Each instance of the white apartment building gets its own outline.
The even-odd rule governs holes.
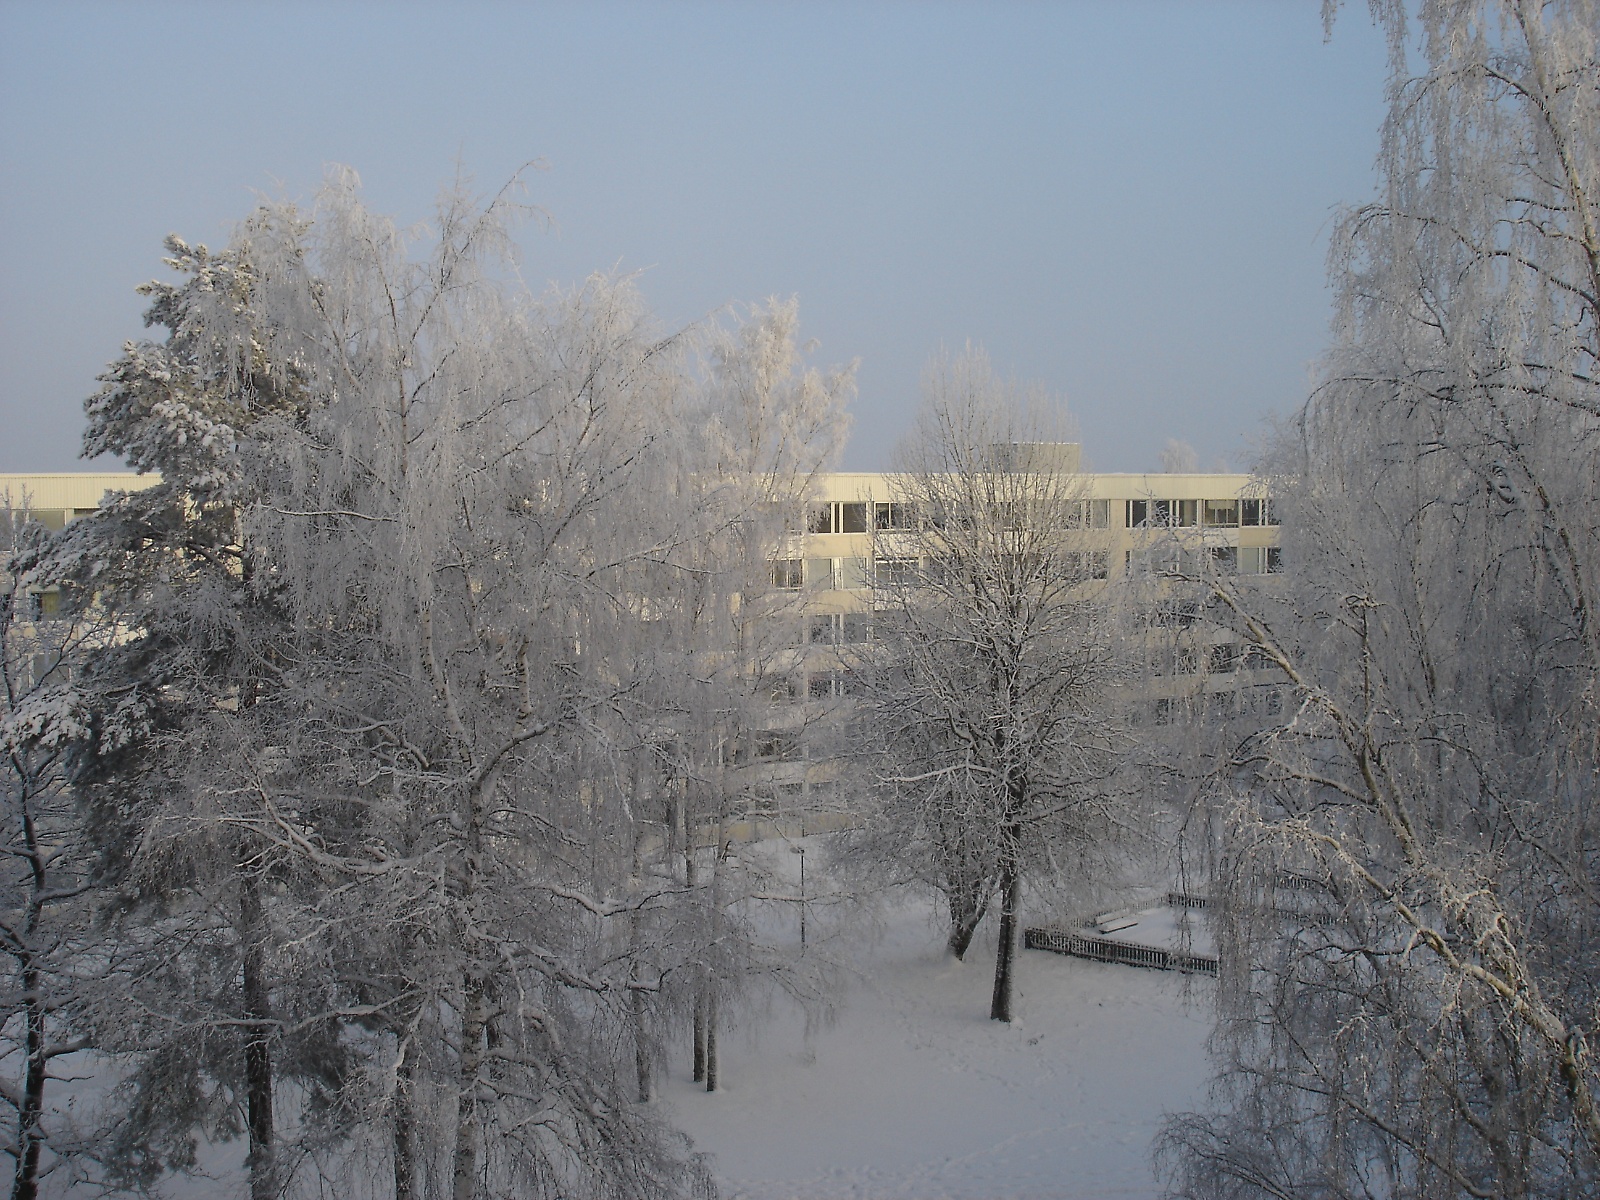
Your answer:
[[[922,564],[896,546],[896,534],[918,518],[902,500],[892,473],[838,473],[822,476],[797,531],[773,552],[767,610],[789,628],[753,668],[753,693],[764,707],[741,754],[745,817],[734,837],[759,837],[776,823],[784,829],[836,823],[849,806],[841,785],[845,770],[823,731],[836,738],[854,686],[850,664],[870,652],[874,580],[914,579]],[[1110,580],[1147,565],[1153,572],[1192,573],[1203,555],[1225,574],[1270,575],[1281,569],[1277,518],[1261,482],[1245,474],[1083,473],[1075,482],[1081,496],[1077,528],[1093,575]],[[1171,614],[1175,635],[1152,640],[1151,658],[1138,690],[1149,721],[1170,721],[1172,706],[1202,694],[1215,703],[1243,700],[1256,674],[1236,643],[1203,628],[1197,613],[1178,603]],[[95,509],[108,491],[139,489],[158,477],[128,473],[0,474],[0,492],[11,508],[55,529]],[[1013,446],[1010,469],[1027,470],[1036,464],[1075,471],[1077,445]],[[42,616],[48,614],[53,596],[40,596]]]

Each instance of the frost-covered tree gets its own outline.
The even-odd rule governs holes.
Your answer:
[[[961,958],[993,898],[999,899],[999,939],[991,1017],[1008,1022],[1012,1018],[1013,971],[1024,884],[1079,871],[1114,854],[1123,806],[1108,782],[1124,734],[1112,710],[1114,685],[1122,679],[1121,648],[1105,593],[1106,555],[1088,527],[1092,508],[1044,401],[996,377],[981,350],[936,360],[925,377],[925,404],[894,476],[894,500],[910,511],[903,529],[877,534],[872,651],[860,668],[866,684],[859,722],[873,733],[879,796],[860,849],[873,856],[895,855],[944,896],[950,913],[948,948]]]
[[[730,522],[702,548],[721,596],[697,614],[697,631],[685,644],[694,646],[703,669],[695,673],[719,681],[724,699],[713,709],[721,717],[700,731],[702,794],[713,800],[692,817],[711,837],[712,947],[757,947],[756,938],[728,939],[719,927],[754,894],[774,892],[757,855],[738,859],[739,874],[757,871],[755,878],[733,879],[726,825],[762,786],[759,769],[749,763],[771,715],[773,681],[793,671],[794,642],[801,618],[797,594],[775,584],[775,563],[792,561],[801,515],[820,474],[836,457],[847,429],[844,410],[854,390],[853,367],[823,372],[805,369],[797,348],[798,307],[792,302],[772,304],[736,329],[716,329],[708,340],[704,361],[708,468]],[[717,1084],[716,1031],[717,992],[753,972],[767,974],[805,995],[814,982],[765,954],[743,962],[706,963],[708,992],[696,1013],[696,1077],[714,1091]],[[783,736],[798,739],[805,731],[790,723]]]
[[[203,767],[250,764],[264,742],[242,730],[260,723],[276,690],[282,642],[292,627],[239,523],[258,491],[245,470],[239,437],[266,414],[305,407],[298,371],[275,366],[252,325],[253,267],[236,247],[216,256],[172,238],[168,263],[188,278],[180,285],[151,284],[149,322],[167,329],[165,341],[130,344],[87,405],[86,451],[118,453],[139,470],[160,472],[159,485],[121,497],[58,536],[39,574],[68,584],[81,614],[112,625],[119,633],[74,663],[73,692],[85,729],[73,778],[100,883],[117,891],[107,912],[130,957],[117,990],[93,1016],[96,1045],[109,1053],[137,1050],[137,1064],[125,1081],[121,1115],[101,1149],[111,1183],[140,1184],[194,1161],[196,1132],[223,1138],[244,1127],[254,1195],[276,1195],[274,1093],[286,1067],[313,1063],[303,1081],[315,1095],[341,1060],[334,1025],[311,1019],[286,1040],[281,1030],[290,998],[274,979],[273,930],[286,862],[236,820],[250,809],[234,788],[195,789]]]
[[[649,1012],[704,962],[713,944],[693,893],[665,856],[676,730],[697,699],[679,611],[706,587],[704,546],[749,516],[705,449],[706,386],[687,367],[684,342],[654,328],[629,284],[601,278],[537,301],[507,285],[510,203],[447,192],[428,240],[417,244],[360,204],[353,175],[336,173],[311,211],[265,205],[217,256],[175,245],[187,283],[158,293],[152,315],[172,330],[165,344],[130,347],[91,406],[91,445],[163,470],[164,485],[90,517],[60,558],[128,631],[84,673],[83,689],[99,715],[84,788],[118,816],[122,875],[136,888],[155,875],[173,882],[144,923],[188,922],[194,953],[175,954],[163,1015],[186,1007],[244,1046],[240,1067],[192,1059],[190,1094],[215,1096],[214,1135],[247,1094],[253,1188],[287,1189],[308,1172],[387,1170],[396,1197],[501,1194],[674,1195],[710,1185],[638,1098],[663,1027]],[[751,323],[772,337],[765,421],[811,443],[795,463],[835,440],[844,377],[807,409],[814,376],[793,383],[793,313],[780,306]],[[205,1114],[163,1115],[156,1059],[132,1032],[131,1111],[182,1134]],[[248,979],[255,953],[264,987],[235,1014],[199,980]],[[219,888],[242,919],[207,942]]]
[[[1390,113],[1383,133],[1381,198],[1343,218],[1332,249],[1340,335],[1319,388],[1294,422],[1276,464],[1286,502],[1284,587],[1253,592],[1216,580],[1216,609],[1272,666],[1285,693],[1279,720],[1234,726],[1212,800],[1223,835],[1217,863],[1223,968],[1214,1112],[1175,1120],[1165,1139],[1177,1195],[1215,1197],[1586,1196],[1600,1186],[1600,1072],[1592,1049],[1600,1030],[1600,844],[1594,823],[1600,786],[1600,489],[1600,10],[1587,1],[1375,3],[1394,55]]]
[[[69,686],[71,664],[82,648],[104,640],[108,630],[92,616],[67,619],[55,610],[59,594],[42,588],[51,581],[37,569],[47,555],[50,534],[28,518],[24,497],[18,496],[0,526],[5,558],[0,565],[0,683],[3,687],[4,758],[0,762],[0,984],[0,1104],[9,1110],[2,1147],[12,1161],[13,1200],[33,1200],[47,1176],[58,1184],[84,1169],[93,1132],[74,1123],[58,1087],[89,1044],[87,1014],[116,968],[115,944],[99,936],[92,919],[95,893],[91,853],[69,785],[70,757],[81,717]]]
[[[1192,445],[1179,439],[1168,438],[1164,444],[1159,456],[1160,460],[1160,470],[1164,473],[1194,473],[1198,468],[1198,455]]]

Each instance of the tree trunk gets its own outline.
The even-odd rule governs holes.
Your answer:
[[[697,974],[692,1014],[693,1058],[692,1080],[698,1084],[705,1080],[706,1040],[705,1000],[706,974],[703,968]],[[683,821],[683,840],[684,876],[686,887],[692,891],[699,885],[699,872],[692,830],[685,810],[687,806],[683,805],[678,809]]]
[[[634,1044],[634,1061],[638,1102],[649,1103],[652,1098],[653,1073],[651,1049],[649,1039],[647,1004],[640,977],[640,961],[647,953],[643,910],[635,907],[629,919],[630,962],[629,967],[629,1002]],[[644,869],[646,835],[642,826],[634,838],[631,876],[635,890],[639,892]],[[634,757],[632,779],[636,804],[642,804],[645,791],[639,758]],[[669,830],[667,852],[671,853],[671,834]]]
[[[239,884],[242,951],[242,987],[245,1015],[248,1021],[244,1055],[249,1150],[247,1156],[251,1200],[276,1200],[278,1193],[274,1155],[273,1073],[271,1057],[270,994],[266,961],[266,926],[258,880],[241,865]]]
[[[947,942],[948,951],[959,961],[963,960],[978,927],[987,910],[988,898],[979,889],[961,888],[952,888],[947,894],[950,917],[950,930]]]
[[[639,1103],[650,1103],[653,1097],[653,1072],[646,1023],[645,1001],[641,992],[635,990],[631,997],[635,1047],[635,1065]]]
[[[1016,924],[1020,901],[1020,874],[1014,863],[1008,862],[1002,873],[1000,890],[1002,901],[993,993],[991,1005],[991,1019],[1009,1023],[1013,1019],[1014,963],[1017,937]]]
[[[25,1074],[22,1097],[17,1116],[18,1123],[16,1168],[12,1200],[36,1200],[38,1189],[39,1163],[44,1139],[41,1125],[47,1076],[47,1004],[42,992],[44,978],[33,950],[42,912],[42,899],[46,886],[46,871],[31,807],[32,790],[28,785],[28,776],[24,771],[21,801],[23,842],[31,881],[27,918],[17,956],[20,961],[23,999]]]
[[[478,914],[480,871],[483,858],[481,791],[475,789],[466,794],[464,806],[464,842],[459,895],[461,922],[457,951],[462,955],[463,977],[460,1042],[457,1066],[457,1113],[452,1166],[451,1200],[471,1200],[475,1192],[482,1148],[483,1131],[479,1109],[480,1077],[485,1066],[489,1016],[488,979],[484,965],[477,959],[478,948],[472,941],[472,931],[481,927]],[[479,787],[487,786],[487,780],[481,780]]]
[[[713,977],[708,988],[704,1029],[704,1071],[705,1089],[708,1093],[717,1091],[718,1085],[717,1018],[717,993],[715,980]]]
[[[631,916],[630,931],[629,1005],[634,1045],[634,1062],[639,1103],[649,1103],[652,1098],[653,1074],[647,1024],[647,1005],[644,993],[640,986],[639,960],[645,952],[640,927],[643,917],[637,911]]]
[[[395,1107],[392,1126],[394,1195],[396,1200],[416,1200],[414,1151],[412,1143],[412,1092],[413,1070],[407,1054],[398,1066],[396,1072]]]
[[[706,1079],[706,1009],[704,987],[697,989],[694,1000],[693,1013],[693,1069],[692,1080],[698,1084]]]
[[[22,1100],[18,1112],[18,1151],[12,1200],[36,1200],[38,1192],[38,1174],[43,1138],[41,1123],[46,1079],[45,1028],[45,1005],[39,991],[42,982],[38,968],[29,957],[25,962],[21,975],[24,992],[25,1042],[26,1067]]]
[[[458,1111],[452,1174],[452,1200],[472,1200],[476,1187],[481,1138],[481,1129],[478,1111],[479,1076],[484,1061],[483,1046],[486,1029],[486,999],[484,982],[479,972],[474,968],[469,970],[465,990],[459,1066]]]

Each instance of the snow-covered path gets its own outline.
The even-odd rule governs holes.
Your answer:
[[[726,1035],[722,1055],[723,1091],[708,1096],[689,1081],[685,1064],[677,1061],[662,1096],[672,1119],[713,1156],[727,1200],[1003,1200],[1147,1198],[1158,1194],[1147,1153],[1164,1111],[1194,1107],[1201,1099],[1207,1072],[1203,1051],[1213,981],[1026,951],[1020,958],[1020,1024],[1008,1027],[987,1020],[993,950],[976,945],[964,965],[947,958],[926,919],[907,911],[877,946],[867,973],[844,995],[837,1023],[808,1037],[799,1014],[779,1012],[760,1022],[753,1039]]]

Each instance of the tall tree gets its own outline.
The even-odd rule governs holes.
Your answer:
[[[104,639],[109,630],[92,616],[71,619],[56,609],[60,596],[37,569],[48,556],[50,534],[28,516],[25,497],[13,497],[0,522],[4,558],[0,565],[0,734],[5,740],[0,765],[0,1049],[0,1103],[10,1110],[3,1150],[12,1159],[12,1200],[34,1200],[45,1177],[69,1178],[87,1165],[91,1130],[74,1128],[57,1092],[62,1060],[92,1045],[86,1015],[118,960],[114,944],[101,937],[92,918],[96,892],[91,853],[69,784],[71,751],[81,716],[69,687],[70,666],[84,646]]]
[[[1394,58],[1378,200],[1342,220],[1333,252],[1340,339],[1276,463],[1285,492],[1286,590],[1249,591],[1215,579],[1216,611],[1274,667],[1287,696],[1278,720],[1234,726],[1216,776],[1224,984],[1216,1112],[1177,1119],[1166,1137],[1177,1192],[1197,1196],[1590,1196],[1600,1184],[1600,1075],[1593,1052],[1600,1002],[1600,843],[1594,822],[1600,786],[1600,492],[1600,11],[1584,0],[1375,3]]]
[[[944,894],[950,915],[949,949],[962,957],[992,899],[999,898],[999,941],[990,1016],[1006,1022],[1013,1018],[1013,969],[1024,884],[1080,869],[1115,852],[1120,802],[1107,783],[1124,735],[1112,710],[1112,687],[1122,678],[1121,645],[1105,595],[1106,552],[1095,553],[1089,518],[1093,510],[1057,422],[1040,399],[995,377],[984,354],[969,349],[963,356],[936,360],[926,376],[924,409],[895,476],[893,504],[905,505],[910,518],[877,536],[873,651],[864,664],[863,725],[875,732],[881,800],[864,841],[874,854],[892,853],[916,864],[923,879]]]
[[[243,464],[250,428],[269,414],[304,409],[301,371],[271,356],[251,323],[256,271],[239,246],[216,255],[168,238],[169,265],[187,277],[180,285],[150,283],[148,323],[168,330],[163,342],[130,343],[87,405],[86,453],[117,452],[139,470],[160,472],[158,485],[120,497],[58,535],[42,575],[68,584],[80,611],[120,630],[74,663],[73,688],[85,728],[73,781],[95,844],[99,882],[118,891],[109,911],[130,947],[143,946],[146,966],[128,965],[122,1004],[96,1014],[105,1051],[139,1050],[127,1104],[105,1154],[113,1182],[145,1183],[165,1169],[193,1164],[195,1128],[222,1136],[242,1108],[253,1196],[276,1196],[279,1184],[274,1107],[280,1059],[333,1066],[343,1059],[327,1022],[308,1021],[286,1047],[273,998],[275,892],[285,861],[240,823],[239,788],[195,789],[199,764],[251,769],[256,750],[274,739],[244,736],[230,725],[259,725],[277,688],[279,650],[291,624],[239,520],[258,493]],[[313,1096],[321,1092],[327,1073],[316,1066],[303,1079]],[[188,944],[193,952],[169,957],[171,947]]]
[[[93,516],[60,558],[128,632],[91,661],[82,685],[98,715],[84,788],[118,813],[124,878],[173,881],[151,930],[179,921],[195,951],[175,955],[161,1012],[191,1011],[186,1027],[245,1043],[227,1063],[190,1055],[188,1092],[226,1111],[245,1095],[254,1189],[285,1189],[318,1127],[340,1140],[342,1161],[384,1160],[397,1197],[573,1191],[620,1197],[682,1194],[709,1187],[703,1170],[637,1100],[659,1055],[649,1005],[666,1005],[713,945],[685,883],[659,861],[675,726],[695,702],[697,648],[676,615],[707,581],[704,546],[750,523],[754,496],[725,482],[704,440],[709,386],[687,367],[684,341],[655,329],[628,283],[601,278],[537,301],[506,286],[513,203],[446,192],[429,239],[419,245],[361,205],[353,174],[336,172],[311,212],[264,205],[219,256],[175,245],[191,280],[152,311],[172,330],[165,345],[131,348],[92,405],[94,444],[163,468],[163,487]],[[753,451],[782,489],[804,479],[834,442],[845,385],[794,370],[793,312],[782,307],[752,323],[776,348],[750,368],[766,375]],[[162,1106],[160,1059],[133,1029],[123,1047],[145,1064],[130,1078],[130,1138],[162,1126],[178,1141],[204,1114]],[[239,919],[216,955],[208,923],[221,894]],[[232,1012],[200,975],[245,979]],[[148,1168],[186,1165],[175,1151]],[[781,464],[761,446],[784,441]]]

